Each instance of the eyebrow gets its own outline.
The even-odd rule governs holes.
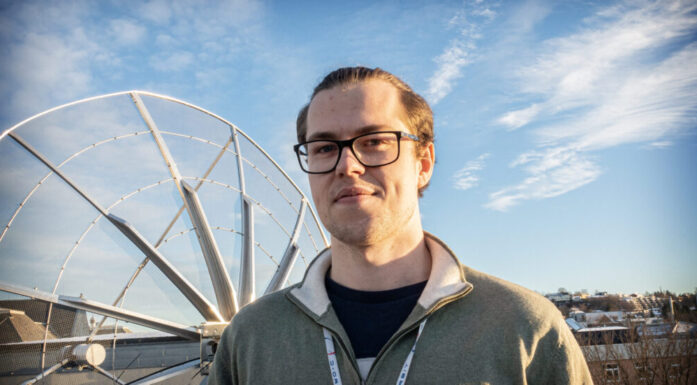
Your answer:
[[[358,136],[367,133],[380,131],[395,130],[391,126],[383,125],[367,125],[360,128],[354,131],[353,136]],[[337,139],[337,135],[331,131],[321,131],[311,135],[311,136],[306,139],[308,141],[326,139],[331,139],[333,140]]]

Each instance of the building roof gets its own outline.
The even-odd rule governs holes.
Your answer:
[[[50,339],[56,339],[55,335],[49,331],[47,332],[45,328],[42,324],[35,322],[22,311],[3,308],[0,308],[0,344],[12,343],[16,342]]]

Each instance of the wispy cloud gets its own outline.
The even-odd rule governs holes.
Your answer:
[[[195,59],[194,55],[186,51],[177,51],[162,55],[158,55],[151,57],[150,64],[153,68],[159,71],[181,71],[188,68],[193,64]]]
[[[505,188],[490,194],[490,200],[484,207],[500,211],[505,211],[524,200],[551,198],[571,191],[595,180],[601,173],[600,168],[591,160],[587,158],[580,152],[572,148],[562,147],[553,147],[540,152],[535,151],[523,154],[514,162],[512,166],[526,165],[526,172],[531,175],[517,185]]]
[[[538,104],[535,104],[523,109],[511,111],[506,113],[498,119],[498,122],[506,126],[511,130],[514,130],[523,126],[527,124],[536,117],[539,112],[541,108]]]
[[[438,66],[435,72],[429,79],[429,87],[425,95],[431,104],[436,104],[451,92],[458,79],[462,77],[462,69],[472,61],[471,54],[476,48],[476,41],[481,38],[480,25],[490,21],[496,17],[496,12],[482,1],[477,1],[468,9],[462,9],[451,18],[448,23],[449,27],[457,29],[459,35],[454,38],[440,55],[434,59]]]
[[[485,161],[490,155],[489,153],[485,153],[473,160],[468,161],[465,166],[456,172],[453,176],[453,188],[460,190],[467,190],[477,186],[479,181],[479,177],[475,172],[480,171],[485,167]]]
[[[653,142],[648,144],[645,148],[652,149],[662,149],[670,147],[673,145],[673,141],[656,141],[658,142]]]
[[[519,71],[522,82],[521,92],[542,97],[542,101],[504,114],[497,121],[511,130],[536,122],[541,127],[534,131],[540,148],[522,154],[511,166],[516,167],[524,165],[529,176],[520,183],[492,193],[486,207],[502,211],[524,200],[553,197],[573,190],[596,179],[602,173],[588,153],[628,143],[666,143],[669,136],[693,127],[697,100],[697,44],[685,39],[697,31],[697,4],[690,2],[668,1],[655,3],[628,3],[603,10],[590,20],[588,29],[571,36],[547,41],[536,63]]]
[[[138,43],[141,41],[147,32],[147,28],[132,20],[126,19],[116,19],[111,21],[110,26],[110,31],[117,43],[124,45],[130,45]]]

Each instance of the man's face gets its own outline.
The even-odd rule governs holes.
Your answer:
[[[366,246],[391,237],[420,219],[418,215],[418,188],[425,185],[430,177],[433,163],[433,146],[429,146],[424,155],[417,158],[414,141],[402,139],[399,159],[394,163],[379,167],[366,167],[357,161],[350,149],[344,147],[336,170],[326,174],[310,174],[309,179],[313,198],[321,220],[333,237],[347,244]],[[371,80],[355,84],[338,86],[318,93],[311,103],[308,114],[306,140],[321,139],[349,139],[364,133],[378,131],[402,131],[412,133],[403,122],[404,111],[396,88],[383,80]]]

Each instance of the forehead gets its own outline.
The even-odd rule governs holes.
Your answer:
[[[355,134],[366,127],[375,126],[396,130],[405,130],[403,107],[397,89],[390,84],[382,80],[369,80],[353,84],[341,85],[319,92],[312,101],[309,108],[307,122],[307,139],[317,136],[333,136],[337,137]]]

